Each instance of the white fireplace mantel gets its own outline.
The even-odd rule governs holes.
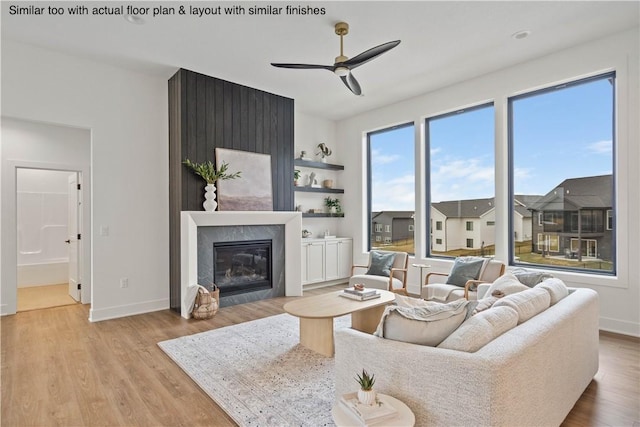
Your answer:
[[[262,225],[284,225],[285,262],[284,266],[285,276],[285,296],[302,296],[301,267],[301,253],[300,248],[301,240],[302,218],[301,212],[260,211],[248,211],[244,212],[234,211],[209,212],[199,211],[181,211],[181,316],[189,319],[190,314],[184,300],[189,285],[196,284],[198,280],[197,261],[197,227],[224,226]]]

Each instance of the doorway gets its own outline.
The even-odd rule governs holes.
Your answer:
[[[16,168],[17,245],[17,312],[74,304],[81,301],[80,269],[82,252],[79,248],[81,244],[81,235],[78,231],[81,227],[81,188],[79,171],[26,168]]]

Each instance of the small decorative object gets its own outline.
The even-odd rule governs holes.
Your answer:
[[[311,236],[312,234],[309,230],[305,229],[303,229],[302,232],[302,236],[303,238],[307,238]]]
[[[321,157],[321,161],[323,162],[327,162],[326,158],[332,154],[332,150],[327,147],[325,143],[319,143],[317,147],[319,151],[315,154]]]
[[[315,179],[316,175],[313,171],[309,176],[309,181],[308,186],[313,187],[317,187],[318,185],[318,183],[316,177]]]
[[[358,374],[356,379],[360,387],[357,394],[358,399],[362,404],[367,405],[374,405],[376,402],[376,393],[373,388],[375,381],[375,375],[373,374],[369,375],[363,368],[362,374]]]
[[[333,180],[329,179],[325,179],[323,182],[323,187],[326,188],[333,188]]]
[[[307,158],[306,155],[306,151],[301,151],[300,160],[309,160],[308,156]]]
[[[301,171],[296,169],[295,171],[294,169],[294,186],[299,186],[299,180],[301,176]]]
[[[295,209],[296,212],[303,212],[303,205],[297,205]]]
[[[235,179],[241,176],[241,172],[227,173],[229,165],[225,162],[221,163],[219,170],[217,170],[211,161],[200,163],[191,162],[188,158],[182,162],[196,174],[205,180],[207,184],[205,187],[205,201],[203,204],[204,210],[212,212],[216,210],[217,205],[216,198],[216,189],[215,185],[218,180],[222,180]]]
[[[325,205],[328,209],[330,213],[334,214],[335,213],[341,213],[340,199],[336,198],[327,197],[323,200]]]
[[[354,284],[354,289],[360,291],[364,291],[365,287],[363,284]]]

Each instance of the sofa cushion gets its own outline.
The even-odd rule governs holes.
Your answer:
[[[541,288],[546,290],[550,295],[550,305],[554,305],[559,301],[569,295],[568,289],[562,280],[555,278],[549,278],[536,285],[535,288]]]
[[[519,267],[514,267],[509,269],[509,272],[515,276],[521,283],[531,288],[546,279],[554,277],[551,274],[534,270],[527,269]]]
[[[457,329],[438,345],[438,348],[442,348],[468,352],[476,352],[485,345],[512,328],[518,324],[518,314],[514,309],[504,306],[502,307],[495,307],[481,312],[469,318]]]
[[[533,288],[512,294],[498,300],[492,307],[498,307],[505,306],[513,308],[518,314],[518,325],[528,320],[537,314],[547,309],[550,305],[550,295],[545,289],[537,288]]]
[[[390,271],[395,259],[395,253],[383,253],[376,251],[372,251],[370,255],[370,265],[368,270],[365,274],[370,275],[389,277],[390,275]]]
[[[470,309],[473,316],[492,307],[499,299],[499,297],[493,296],[489,296],[476,301],[472,301],[470,304]]]
[[[493,296],[494,291],[500,291],[505,295],[509,295],[526,290],[530,288],[523,284],[519,282],[517,278],[511,273],[507,272],[494,281],[489,288],[485,294],[485,297]]]
[[[424,306],[412,307],[406,307],[395,305],[387,306],[376,331],[374,335],[388,339],[429,346],[436,346],[463,323],[466,318],[468,301],[463,299],[446,304],[427,302]]]
[[[457,257],[451,271],[447,279],[446,284],[454,285],[464,287],[468,280],[476,280],[479,278],[487,259],[476,257]]]

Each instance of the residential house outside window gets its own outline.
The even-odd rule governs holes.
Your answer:
[[[517,224],[529,231],[530,239],[513,239],[510,243],[511,258],[514,264],[606,273],[615,273],[615,204],[614,189],[615,175],[613,154],[615,149],[614,116],[615,73],[610,73],[512,97],[509,101],[511,200],[526,200],[526,211],[514,209],[509,219],[512,232]]]
[[[489,227],[485,225],[487,221],[495,221],[495,161],[494,157],[495,147],[494,125],[495,121],[493,104],[486,104],[428,118],[425,123],[425,132],[427,143],[426,173],[428,194],[430,198],[427,211],[428,223],[435,221],[436,226],[427,237],[427,256],[453,257],[460,255],[493,255],[495,251],[495,227]],[[479,227],[472,226],[477,220]],[[446,230],[442,225],[446,220]]]
[[[368,187],[369,249],[379,249],[405,251],[411,254],[415,253],[413,228],[414,224],[415,202],[415,135],[413,122],[373,132],[367,134]],[[377,234],[384,230],[384,235]]]

